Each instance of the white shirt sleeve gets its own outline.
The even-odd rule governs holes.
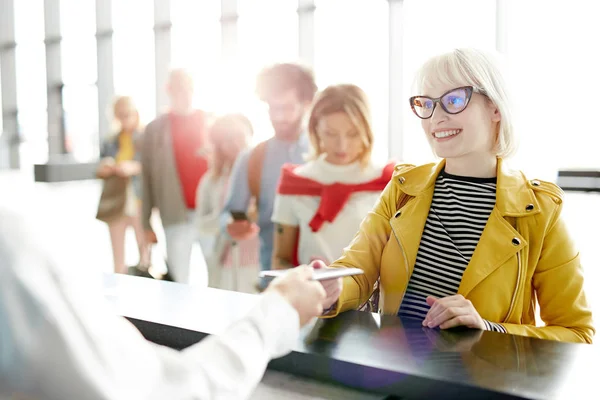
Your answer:
[[[148,342],[129,322],[111,313],[103,300],[101,290],[81,277],[66,273],[42,248],[42,242],[31,239],[33,230],[27,228],[19,218],[0,210],[0,344],[0,398],[22,395],[26,398],[62,399],[243,399],[250,395],[260,380],[269,361],[290,351],[300,336],[298,313],[281,297],[274,293],[264,294],[250,313],[219,336],[212,336],[180,352]]]
[[[285,195],[277,194],[274,201],[273,212],[271,219],[273,223],[292,226],[299,226],[300,224],[299,220],[297,216],[294,211],[294,204],[296,196],[290,195]]]

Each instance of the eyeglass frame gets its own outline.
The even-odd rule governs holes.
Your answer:
[[[430,119],[433,115],[437,106],[439,102],[443,110],[447,113],[451,115],[456,115],[462,112],[467,108],[470,103],[471,98],[473,93],[485,94],[482,91],[471,85],[468,85],[452,89],[444,93],[438,98],[433,98],[428,96],[420,95],[413,96],[409,98],[409,102],[412,110],[415,115],[421,119]],[[453,92],[462,89],[467,89],[466,105],[463,109],[457,112],[452,112],[448,111],[441,100],[445,96]],[[426,98],[434,102],[433,108],[429,117],[422,117],[416,112],[414,103],[412,102],[417,98]]]

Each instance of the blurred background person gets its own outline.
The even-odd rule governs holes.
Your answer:
[[[150,263],[150,255],[140,217],[141,205],[141,189],[139,176],[141,172],[140,154],[136,149],[136,142],[139,138],[140,132],[140,120],[138,111],[132,98],[127,96],[120,96],[115,99],[112,111],[116,128],[116,133],[111,135],[105,142],[101,151],[101,159],[97,171],[97,177],[103,179],[103,189],[98,209],[97,218],[108,224],[112,248],[114,264],[114,272],[119,273],[128,273],[125,264],[125,243],[126,231],[129,226],[134,228],[139,251],[139,267],[147,270]]]
[[[304,162],[304,156],[308,151],[309,143],[304,124],[304,119],[317,89],[312,71],[300,65],[288,63],[269,66],[259,73],[256,84],[256,91],[259,99],[267,104],[275,136],[263,142],[250,151],[242,153],[234,165],[231,177],[231,184],[222,216],[222,223],[229,235],[235,240],[245,240],[259,233],[260,239],[260,264],[262,270],[270,270],[274,229],[271,220],[276,189],[282,166],[286,163],[300,164]],[[255,199],[258,209],[258,223],[249,220],[241,221],[232,220],[230,213],[234,211],[247,211],[251,203],[251,199]],[[264,289],[266,281],[261,279],[258,289]]]
[[[207,261],[209,285],[211,287],[252,293],[256,291],[254,285],[259,269],[258,255],[259,243],[257,236],[234,243],[230,237],[220,229],[219,221],[229,186],[232,166],[240,153],[248,148],[253,131],[251,123],[243,114],[229,114],[218,118],[211,127],[209,131],[209,139],[211,143],[211,163],[208,171],[201,180],[196,194],[196,225],[200,234],[209,240],[205,240],[209,245],[204,252]],[[234,261],[240,265],[233,265]]]
[[[370,112],[367,96],[357,85],[341,84],[328,87],[316,97],[310,116],[308,128],[312,152],[309,162],[301,166],[284,165],[274,205],[272,220],[276,225],[274,240],[272,268],[277,269],[290,268],[319,259],[329,264],[341,256],[345,247],[349,245],[359,228],[360,223],[372,208],[391,177],[394,167],[393,162],[384,167],[375,165],[371,158],[374,137],[372,132]]]
[[[189,73],[182,69],[173,69],[170,74],[167,86],[171,107],[169,112],[158,117],[147,126],[142,142],[142,160],[143,206],[142,219],[148,242],[157,242],[150,220],[153,208],[158,209],[165,233],[169,278],[181,283],[197,283],[206,281],[206,264],[203,256],[194,258],[193,275],[191,270],[192,248],[201,253],[194,221],[196,202],[196,190],[200,180],[208,169],[207,152],[207,115],[202,111],[193,108],[192,101],[194,90],[194,83]]]

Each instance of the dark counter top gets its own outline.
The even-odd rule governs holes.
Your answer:
[[[498,333],[469,330],[443,331],[423,328],[418,321],[402,320],[396,317],[351,311],[332,319],[318,320],[303,329],[300,340],[292,353],[271,363],[269,368],[384,395],[395,395],[404,398],[531,398],[536,399],[589,397],[595,388],[596,369],[600,360],[598,348],[592,345],[562,343]],[[105,276],[105,295],[116,313],[129,318],[149,340],[178,349],[186,348],[207,335],[220,332],[251,309],[257,300],[257,296],[207,288],[195,288],[174,283],[111,274]]]

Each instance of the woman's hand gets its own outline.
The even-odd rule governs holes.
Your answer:
[[[137,175],[141,172],[141,166],[139,162],[131,160],[133,161],[123,161],[117,164],[115,171],[116,174],[121,177],[129,177]]]
[[[103,179],[107,178],[115,174],[115,162],[113,158],[108,157],[103,159],[102,159],[99,164],[98,168],[96,172],[97,177]]]
[[[326,259],[319,257],[314,256],[310,258],[310,263],[314,263],[312,262],[318,261],[322,263],[326,266],[330,264]]]
[[[423,326],[431,328],[439,327],[445,329],[460,326],[484,330],[486,329],[485,323],[472,304],[470,300],[465,299],[462,295],[455,295],[442,298],[437,298],[429,295],[426,300],[430,309],[423,322]]]
[[[331,279],[320,281],[326,293],[326,297],[323,303],[323,309],[326,310],[332,307],[337,301],[341,293],[342,287],[342,278],[337,278],[335,279]],[[315,260],[310,263],[310,267],[317,269],[324,268],[328,268],[324,262],[320,260]]]

